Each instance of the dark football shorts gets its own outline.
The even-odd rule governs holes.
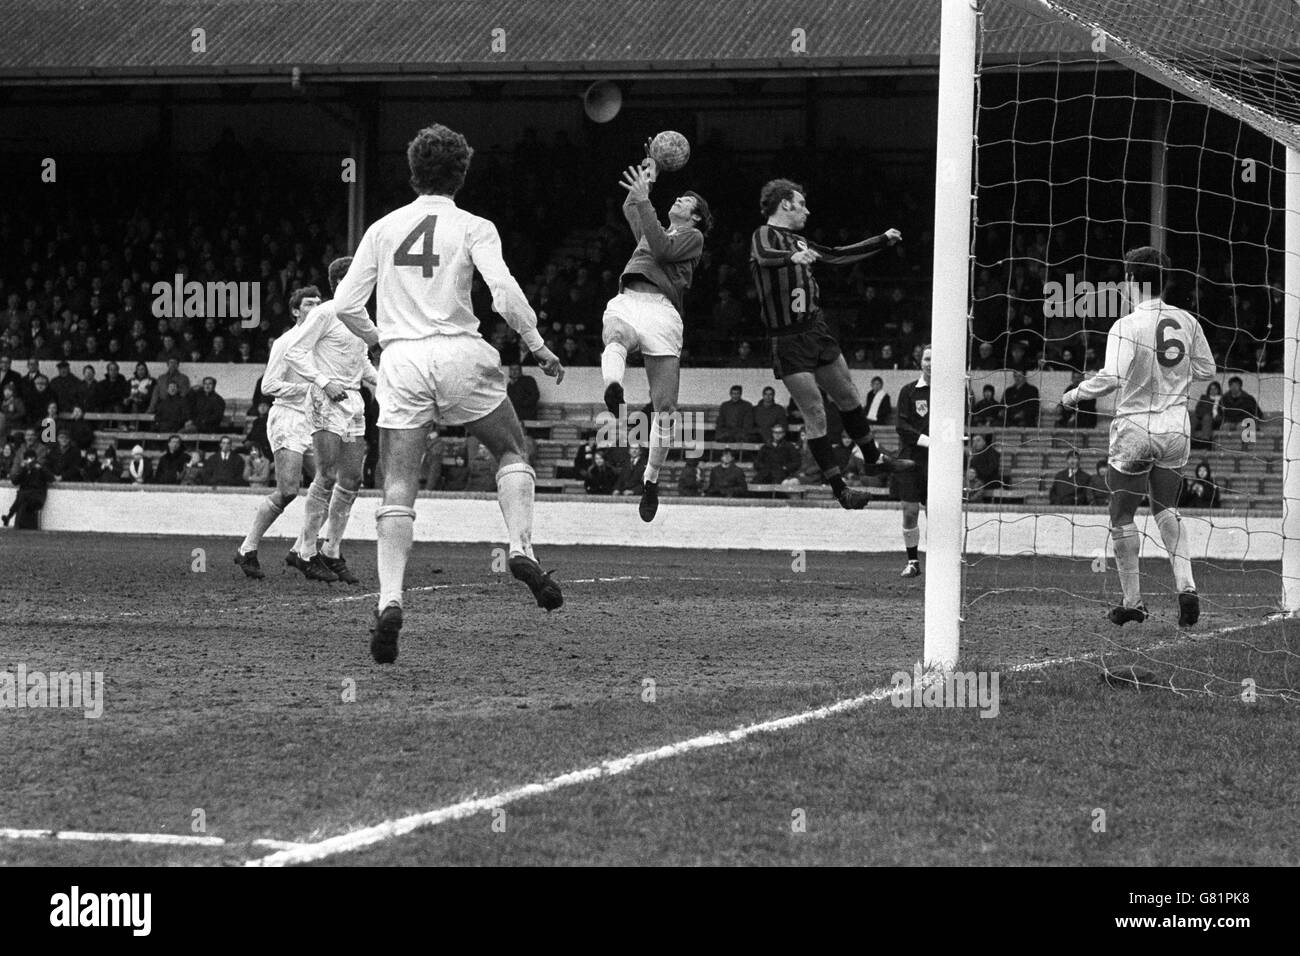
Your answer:
[[[924,455],[918,456],[918,448],[905,449],[901,447],[897,457],[915,460],[915,470],[908,472],[898,472],[891,475],[890,483],[892,493],[897,495],[900,501],[910,503],[918,503],[923,506],[927,505],[928,469],[928,461]]]
[[[835,362],[842,354],[838,341],[832,336],[823,319],[817,318],[809,328],[797,333],[772,337],[772,365],[775,377],[781,379],[789,375],[801,372],[812,372],[821,367]]]

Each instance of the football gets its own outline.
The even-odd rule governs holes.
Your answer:
[[[648,154],[654,159],[658,169],[671,172],[682,168],[690,157],[690,143],[683,134],[673,131],[665,131],[657,134],[651,141]]]

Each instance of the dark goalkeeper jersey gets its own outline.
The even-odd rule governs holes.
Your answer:
[[[917,442],[921,435],[929,435],[930,417],[930,383],[917,380],[905,384],[901,389],[898,397],[896,429],[900,439],[900,456],[914,460],[928,460],[928,448],[918,447]]]
[[[762,320],[771,335],[786,335],[801,331],[815,321],[820,310],[819,288],[809,264],[796,264],[790,261],[793,255],[805,248],[815,250],[822,257],[817,261],[832,264],[847,264],[869,257],[888,245],[888,241],[882,234],[848,246],[832,247],[820,245],[789,229],[765,223],[754,232],[751,243],[750,268],[759,299]]]

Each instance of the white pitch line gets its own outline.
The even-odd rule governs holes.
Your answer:
[[[800,713],[738,728],[728,732],[717,731],[649,750],[635,753],[556,776],[540,783],[528,784],[487,797],[466,800],[443,808],[400,818],[246,862],[244,866],[267,867],[310,862],[353,851],[424,828],[461,819],[527,798],[544,795],[569,786],[620,775],[643,765],[697,751],[738,742],[755,734],[775,732],[857,709],[886,697],[892,688],[881,688],[866,694]]]
[[[544,795],[566,787],[623,774],[643,765],[697,751],[738,742],[758,733],[772,733],[855,710],[890,697],[893,687],[882,687],[870,692],[807,711],[741,727],[728,732],[716,731],[651,750],[638,752],[556,776],[540,783],[520,786],[488,797],[470,799],[435,810],[411,815],[316,842],[306,842],[254,839],[251,845],[275,850],[270,855],[245,862],[250,867],[282,866],[310,862],[356,850],[421,829],[461,819],[531,797]],[[227,846],[223,838],[160,834],[105,833],[0,828],[0,838],[136,843],[158,845]],[[1286,615],[1274,614],[1259,623],[1229,626],[1202,633],[1188,632],[1170,640],[1130,652],[1142,653],[1253,628],[1282,619]],[[1024,663],[1007,668],[1012,673],[1044,669],[1048,667],[1095,660],[1102,652],[1079,656]],[[923,678],[928,682],[939,674],[932,670]]]
[[[29,830],[0,828],[0,838],[19,839],[36,839],[90,842],[116,842],[186,846],[223,846],[227,843],[223,838],[151,833],[100,833],[80,831]]]
[[[858,709],[887,698],[893,690],[891,686],[800,713],[738,728],[728,732],[716,731],[651,750],[638,752],[553,777],[545,781],[509,789],[488,797],[470,799],[431,811],[410,815],[313,843],[307,843],[246,862],[249,867],[283,866],[311,862],[360,849],[425,828],[459,820],[524,799],[544,795],[567,787],[620,775],[638,767],[692,752],[737,742],[759,733],[771,733]],[[1016,666],[1010,670],[1030,670],[1083,661],[1086,657],[1035,662]],[[1227,627],[1195,636],[1212,637],[1260,625],[1254,624]],[[1189,639],[1180,637],[1148,649],[1182,643]],[[928,681],[937,678],[939,672],[930,670],[924,679]]]

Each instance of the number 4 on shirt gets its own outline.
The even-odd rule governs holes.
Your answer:
[[[440,258],[434,251],[434,231],[438,216],[430,215],[423,218],[419,223],[401,242],[393,257],[394,265],[400,267],[420,267],[424,278],[432,277],[434,268],[440,264]],[[412,251],[419,242],[421,238],[425,239],[424,252],[418,253]]]

